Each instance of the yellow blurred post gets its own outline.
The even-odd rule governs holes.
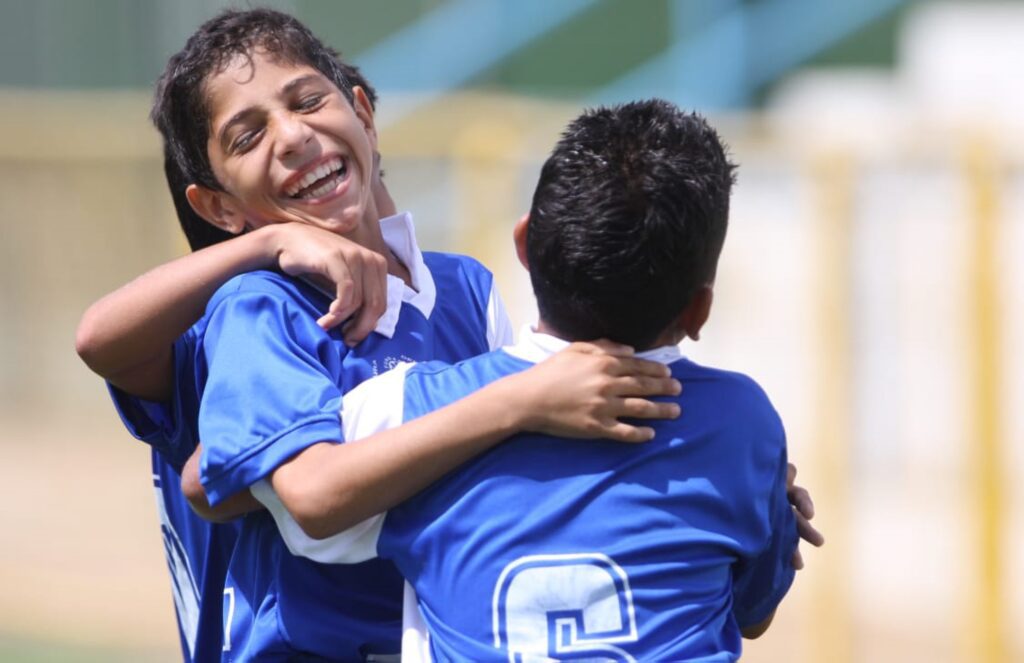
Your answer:
[[[972,463],[973,518],[977,521],[977,574],[970,574],[973,597],[967,604],[970,610],[969,660],[981,663],[1003,663],[1009,659],[1004,618],[1004,598],[1001,585],[1002,514],[1002,484],[999,446],[1002,434],[1000,422],[1000,361],[998,255],[999,177],[994,150],[987,141],[977,140],[969,146],[965,164],[971,203],[970,287],[968,292],[972,299],[967,309],[970,313],[971,336],[974,340],[970,405],[972,427],[966,443],[973,454]]]
[[[811,556],[819,570],[814,577],[816,581],[812,592],[813,610],[811,621],[811,662],[847,663],[852,657],[852,616],[848,583],[850,575],[848,527],[850,510],[848,505],[851,437],[851,340],[852,274],[853,176],[851,159],[848,154],[830,153],[813,160],[813,177],[817,199],[816,209],[818,269],[816,282],[819,325],[816,417],[815,460],[805,477],[812,479],[818,515],[814,522],[829,540],[825,548]]]
[[[518,167],[522,160],[521,156],[523,139],[521,129],[508,122],[481,119],[473,122],[460,131],[453,145],[458,203],[454,225],[457,236],[455,250],[471,255],[495,270],[504,262],[503,256],[512,254],[512,229],[520,211],[516,210],[519,179]]]

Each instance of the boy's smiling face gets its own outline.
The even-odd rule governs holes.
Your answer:
[[[365,216],[377,216],[372,204],[373,155],[377,145],[371,105],[358,87],[351,105],[335,84],[310,65],[286,63],[256,51],[250,61],[239,56],[222,71],[211,75],[203,85],[210,107],[210,133],[207,148],[214,174],[226,191],[190,194],[190,199],[204,217],[218,217],[217,225],[234,232],[283,221],[302,221],[346,236],[358,233]]]

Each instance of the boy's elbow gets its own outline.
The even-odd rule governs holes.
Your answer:
[[[305,535],[313,539],[324,539],[358,523],[363,519],[357,511],[359,506],[359,486],[351,485],[329,470],[328,456],[336,445],[324,443],[308,448],[277,469],[270,477],[271,486],[288,513]]]
[[[93,320],[94,316],[89,309],[83,316],[76,330],[75,339],[75,348],[78,355],[87,366],[95,372],[99,373],[99,366],[101,346],[96,324]]]
[[[235,514],[226,513],[225,509],[212,507],[200,480],[199,464],[200,452],[198,448],[185,464],[182,470],[180,482],[181,491],[193,512],[205,520],[215,523],[223,523],[231,521]]]
[[[198,468],[193,465],[187,464],[183,470],[181,477],[181,489],[188,502],[193,505],[197,504],[201,505],[209,506],[205,493],[199,478]]]
[[[774,618],[775,612],[773,611],[766,619],[758,623],[741,628],[741,634],[744,639],[756,639],[763,635],[769,628]]]
[[[216,511],[210,506],[209,501],[199,479],[198,467],[187,464],[181,475],[181,489],[183,494],[194,513],[204,519],[211,522],[222,522]]]
[[[123,373],[131,369],[131,365],[127,364],[121,355],[118,345],[113,342],[109,330],[103,322],[104,313],[100,310],[95,310],[95,305],[83,314],[75,333],[75,348],[78,355],[88,368],[101,377],[108,380],[115,380]]]
[[[339,511],[344,509],[344,503],[339,504],[336,499],[329,501],[313,480],[296,485],[274,486],[278,496],[293,519],[306,536],[318,540],[327,538],[344,529],[344,525],[338,517]]]
[[[303,531],[309,538],[316,540],[326,539],[336,533],[329,523],[328,520],[321,515],[314,515],[295,520]]]

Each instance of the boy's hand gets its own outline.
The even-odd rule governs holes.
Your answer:
[[[272,246],[280,269],[289,275],[306,277],[336,294],[328,310],[317,322],[323,329],[331,329],[354,315],[344,329],[346,343],[353,345],[364,339],[374,328],[387,307],[387,263],[383,256],[349,240],[323,229],[301,223],[285,223],[273,226],[275,233]]]
[[[822,546],[825,540],[822,534],[811,525],[809,521],[814,517],[814,506],[809,493],[806,489],[795,484],[797,469],[794,464],[789,463],[787,474],[787,496],[793,509],[797,524],[798,533],[801,539],[816,547]],[[793,554],[792,563],[795,569],[799,570],[804,567],[804,562],[798,545]]]
[[[662,395],[670,396],[680,394],[681,386],[664,364],[634,358],[632,348],[604,341],[584,343],[574,343],[564,350],[522,373],[523,394],[526,399],[523,409],[525,418],[523,429],[562,437],[605,438],[623,442],[646,442],[654,437],[654,429],[623,423],[619,417],[674,419],[680,415],[679,404],[649,401],[646,397]]]

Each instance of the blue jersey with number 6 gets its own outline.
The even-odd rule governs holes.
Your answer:
[[[630,661],[678,660],[733,661],[740,655],[740,629],[769,617],[793,581],[791,557],[798,536],[786,495],[786,450],[782,423],[762,390],[746,376],[699,366],[670,347],[644,354],[669,365],[684,387],[679,420],[655,422],[656,440],[642,445],[556,439],[540,435],[516,436],[390,512],[326,541],[310,542],[277,507],[272,510],[293,549],[342,562],[376,555],[393,560],[416,591],[429,636],[430,655],[438,661],[605,660]],[[345,398],[343,413],[346,436],[361,437],[378,427],[418,417],[462,397],[496,379],[524,369],[566,344],[551,337],[527,333],[518,345],[450,366],[433,362],[408,368],[403,379],[389,376],[366,383]]]

